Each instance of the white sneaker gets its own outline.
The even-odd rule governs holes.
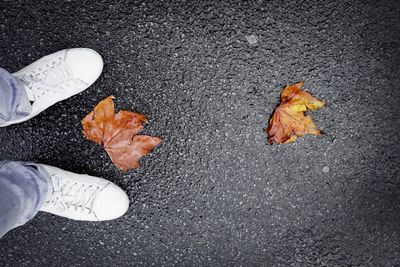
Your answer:
[[[103,61],[100,55],[95,50],[84,48],[74,48],[72,49],[62,50],[44,57],[38,60],[17,72],[12,74],[15,78],[22,82],[28,95],[29,100],[33,102],[32,107],[32,112],[26,117],[10,121],[0,125],[2,127],[26,121],[32,118],[49,107],[58,102],[66,99],[85,90],[98,79],[103,69]]]
[[[40,172],[46,172],[51,178],[52,184],[49,188],[48,196],[41,208],[40,211],[48,212],[60,216],[75,220],[88,221],[96,221],[111,220],[119,217],[125,214],[129,206],[129,200],[127,194],[118,186],[104,179],[87,175],[78,174],[70,172],[51,166],[36,163],[33,165],[38,168]]]

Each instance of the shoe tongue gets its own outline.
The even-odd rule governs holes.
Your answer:
[[[32,102],[36,101],[35,100],[35,98],[33,92],[29,86],[28,87],[29,82],[22,78],[23,79],[18,79],[18,80],[20,83],[24,88],[27,95],[28,100]]]
[[[26,90],[27,96],[29,101],[31,101],[31,105],[35,100],[35,99],[34,95],[32,91],[28,86],[24,86]]]

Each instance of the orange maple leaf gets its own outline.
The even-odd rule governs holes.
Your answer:
[[[142,135],[135,135],[142,129],[144,124],[148,122],[146,116],[143,114],[122,110],[115,114],[114,103],[115,96],[110,96],[99,102],[92,112],[82,119],[83,132],[86,138],[99,144],[102,145],[115,165],[120,169],[126,171],[131,168],[140,168],[139,160],[142,156],[146,155],[156,146],[161,142],[161,138]]]
[[[280,95],[281,99],[281,103],[276,109],[269,121],[269,125],[266,131],[268,135],[268,139],[270,144],[274,142],[278,144],[284,144],[296,141],[297,137],[306,134],[320,135],[324,133],[319,130],[309,115],[305,115],[305,111],[319,109],[325,106],[324,102],[314,97],[309,93],[301,90],[304,84],[303,81],[292,85],[288,85],[282,90]]]

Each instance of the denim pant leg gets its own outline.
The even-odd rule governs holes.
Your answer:
[[[26,91],[21,83],[16,79],[8,72],[4,69],[0,68],[0,124],[16,119],[22,118],[30,114],[32,110],[32,106],[28,98]]]
[[[10,230],[16,227],[24,224],[35,216],[45,200],[47,196],[49,178],[46,172],[40,172],[38,168],[28,162],[0,161],[0,238]]]

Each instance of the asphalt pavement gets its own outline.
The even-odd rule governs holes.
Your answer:
[[[42,56],[62,49],[74,47],[88,47],[100,52],[105,62],[104,72],[96,83],[84,92],[55,105],[28,122],[0,129],[0,159],[27,160],[54,165],[71,171],[104,177],[125,189],[130,198],[130,209],[125,216],[110,222],[78,222],[40,212],[30,223],[13,230],[0,240],[0,266],[400,266],[400,1],[381,0],[353,1],[104,1],[14,1],[0,0],[0,66],[14,72]],[[150,117],[143,133],[162,137],[163,143],[141,161],[142,168],[125,173],[115,169],[103,148],[83,138],[80,121],[99,101],[110,95],[117,96],[117,107],[140,112]],[[306,136],[289,145],[269,145],[264,130],[273,111],[279,101],[279,93],[283,85],[305,80],[305,89],[328,103],[326,108],[311,113],[316,123],[327,134],[322,137]]]

